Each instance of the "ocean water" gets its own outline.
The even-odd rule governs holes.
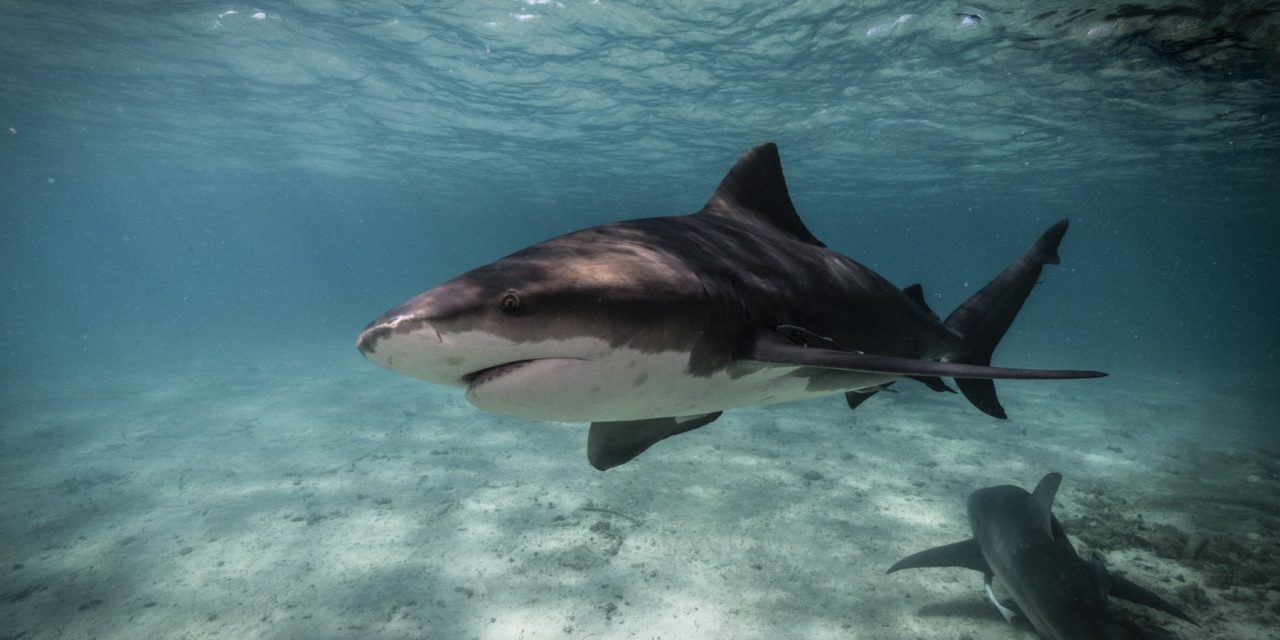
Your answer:
[[[1065,474],[1055,510],[1079,545],[1189,611],[1201,628],[1131,606],[1121,613],[1182,638],[1266,638],[1280,629],[1280,330],[1280,10],[1274,2],[796,2],[790,3],[491,0],[472,2],[0,2],[0,638],[776,638],[1035,637],[1007,624],[983,599],[979,576],[954,568],[883,575],[899,557],[968,536],[964,496],[996,483],[1031,487],[1048,470]],[[851,414],[839,398],[732,411],[714,425],[664,442],[626,466],[600,474],[585,463],[585,428],[483,414],[453,390],[394,375],[364,360],[353,345],[360,328],[387,309],[457,274],[559,233],[613,221],[696,211],[742,151],[767,140],[778,143],[795,206],[816,237],[900,285],[922,283],[930,305],[945,315],[1059,219],[1071,219],[1059,266],[1050,267],[993,359],[996,365],[1107,370],[1104,380],[999,383],[1011,421],[990,420],[961,399],[914,388],[877,396]]]

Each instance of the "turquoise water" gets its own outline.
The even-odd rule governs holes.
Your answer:
[[[778,142],[795,204],[815,236],[901,285],[921,282],[932,306],[945,315],[1060,217],[1073,220],[1061,254],[995,356],[996,365],[1107,370],[1112,378],[1058,387],[1097,424],[1122,413],[1125,421],[1098,426],[1250,451],[1261,468],[1275,469],[1280,382],[1280,221],[1280,15],[1270,1],[1211,4],[838,2],[795,3],[548,1],[346,3],[302,0],[254,5],[200,2],[0,2],[0,414],[7,517],[27,512],[33,495],[52,513],[74,504],[54,464],[78,465],[43,448],[31,425],[75,424],[78,431],[116,430],[110,416],[122,413],[148,434],[191,422],[171,414],[181,407],[248,428],[285,416],[306,422],[308,406],[358,413],[365,422],[343,427],[377,433],[410,417],[426,433],[442,425],[420,403],[436,391],[365,364],[353,346],[357,331],[384,310],[461,272],[562,232],[622,219],[696,211],[741,152],[763,141]],[[46,528],[6,528],[15,550],[0,593],[21,594]],[[55,637],[43,629],[39,590],[6,606],[30,637]],[[1001,397],[1034,415],[1055,402],[1048,387],[1013,385]],[[914,401],[986,426],[961,400],[914,394]],[[484,428],[538,429],[461,406],[459,415]],[[565,436],[564,473],[587,473],[576,431]],[[1014,477],[964,476],[969,489],[1000,481],[1030,487],[1043,468]],[[84,455],[143,469],[147,458],[113,458],[108,447]],[[1249,522],[1276,523],[1274,493]],[[1196,471],[1212,478],[1230,471],[1229,455]],[[831,407],[777,409],[829,421]],[[323,393],[297,395],[310,376],[324,376]],[[96,413],[77,404],[92,396],[110,399]],[[1126,414],[1126,396],[1150,411]],[[907,393],[883,406],[915,406]],[[241,449],[228,426],[227,456]],[[455,619],[457,638],[474,631]],[[396,391],[370,402],[373,388]],[[1279,598],[1273,579],[1262,597]]]
[[[966,25],[963,5],[798,2],[786,10],[711,3],[510,2],[377,4],[289,3],[260,7],[191,2],[11,3],[4,8],[3,123],[3,353],[20,368],[199,351],[213,344],[249,350],[262,343],[343,341],[381,310],[450,276],[551,235],[612,220],[695,211],[738,154],[759,141],[778,141],[798,209],[821,239],[899,282],[920,281],[946,310],[1057,217],[1073,218],[1064,263],[1018,330],[1034,344],[1076,350],[1088,366],[1275,375],[1279,335],[1275,330],[1280,147],[1274,20],[1248,15],[1248,3],[1215,13],[1107,19],[1118,6],[1065,4],[1050,18],[1014,2]]]

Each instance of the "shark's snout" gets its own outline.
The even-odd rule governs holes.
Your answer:
[[[367,325],[357,338],[357,347],[365,356],[390,368],[382,357],[377,357],[381,350],[389,346],[400,349],[406,341],[420,348],[433,348],[445,342],[445,335],[450,333],[449,327],[457,324],[460,318],[482,316],[485,310],[487,298],[463,276],[429,290],[387,311]]]
[[[356,343],[358,350],[367,357],[371,356],[376,350],[376,344],[388,330],[384,325],[373,323],[365,327],[358,336]]]
[[[456,352],[457,345],[447,344],[440,330],[428,319],[419,314],[395,311],[385,314],[365,327],[356,340],[356,346],[367,359],[387,369],[428,381],[455,386],[465,386],[464,374],[470,372],[462,370],[468,365],[467,359]]]
[[[379,346],[389,340],[398,336],[412,336],[417,341],[442,343],[443,339],[438,329],[432,325],[429,319],[420,314],[394,309],[373,321],[362,330],[357,339],[357,348],[368,358],[375,361],[381,361],[377,356]]]

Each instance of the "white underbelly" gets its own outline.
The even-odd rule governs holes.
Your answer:
[[[813,398],[881,384],[894,378],[890,376],[842,372],[820,375],[821,381],[815,385],[815,369],[742,363],[703,378],[688,374],[688,354],[683,352],[646,353],[628,350],[614,350],[597,359],[552,358],[532,361],[507,374],[471,387],[466,396],[476,406],[484,411],[541,420],[573,422],[615,421],[704,414],[737,407],[778,403]]]

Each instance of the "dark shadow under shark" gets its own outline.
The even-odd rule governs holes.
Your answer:
[[[1031,494],[1016,486],[1004,485],[981,489],[970,494],[967,507],[973,538],[920,552],[896,562],[887,572],[926,567],[959,567],[983,572],[988,597],[1010,623],[1015,615],[1021,615],[1045,640],[1119,640],[1135,638],[1162,638],[1166,636],[1111,616],[1107,598],[1116,597],[1159,610],[1196,625],[1190,617],[1158,595],[1118,575],[1108,573],[1096,553],[1090,561],[1079,556],[1051,509],[1062,475],[1049,472]],[[1012,610],[1001,605],[991,588],[992,578],[998,578],[1016,605]]]
[[[660,440],[713,422],[724,409],[844,393],[851,408],[903,377],[916,380],[937,391],[955,392],[941,378],[954,377],[961,393],[987,415],[1005,418],[992,379],[1084,379],[1106,375],[1093,371],[991,368],[991,355],[1035,285],[1044,265],[1056,263],[1067,220],[1052,225],[1025,253],[943,320],[928,307],[919,284],[900,289],[870,269],[825,247],[802,222],[789,196],[775,144],[763,144],[744,153],[698,213],[612,223],[553,238],[457,277],[385,313],[362,331],[357,347],[368,358],[388,368],[429,381],[467,388],[467,398],[480,409],[534,419],[591,423],[587,457],[598,470],[624,464]]]

